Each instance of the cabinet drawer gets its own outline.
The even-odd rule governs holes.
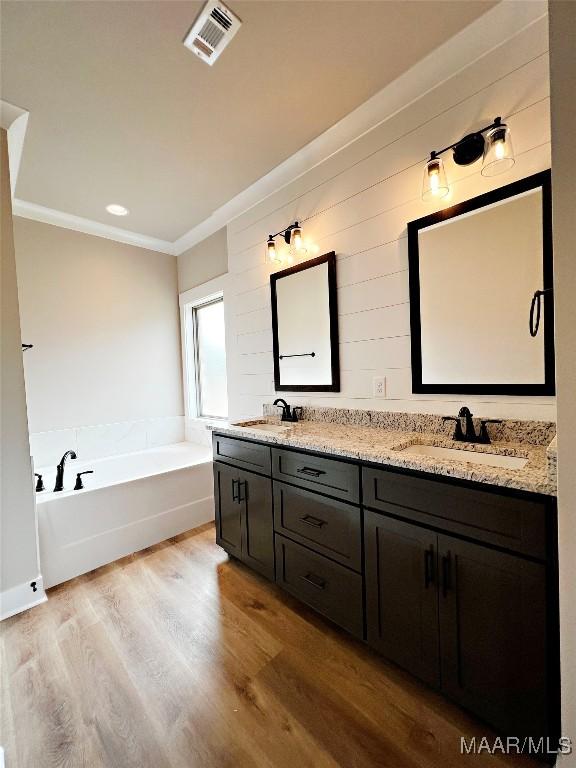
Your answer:
[[[270,475],[271,467],[271,458],[270,447],[260,444],[240,439],[213,434],[213,457],[215,461],[219,461],[262,474]]]
[[[276,582],[287,591],[342,627],[358,637],[363,637],[363,615],[362,582],[361,576],[296,543],[276,534],[275,538],[276,558]]]
[[[359,466],[341,461],[297,452],[278,449],[273,449],[273,477],[299,486],[309,490],[313,490],[354,503],[359,501]]]
[[[351,568],[361,571],[361,538],[360,509],[343,502],[327,498],[306,490],[276,482],[274,482],[274,514],[275,530],[296,541]]]
[[[390,471],[364,467],[362,472],[363,498],[366,507],[436,527],[524,554],[540,558],[545,558],[546,526],[546,505],[544,501],[517,498],[499,493],[463,487],[445,482],[410,476]]]

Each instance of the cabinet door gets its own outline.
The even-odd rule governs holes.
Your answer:
[[[463,542],[448,536],[439,536],[441,665],[442,688],[452,698],[488,722],[505,735],[522,736],[547,736],[548,726],[546,715],[546,629],[545,566],[475,544]]]
[[[240,479],[240,470],[214,462],[214,485],[216,525],[216,542],[228,552],[237,557],[241,557],[241,539],[242,527],[241,523],[242,507],[238,500],[238,494]]]
[[[270,579],[274,580],[274,554],[273,511],[271,479],[248,472],[239,471],[239,507],[242,511],[242,550],[241,559],[250,567]]]
[[[366,597],[368,642],[387,657],[427,682],[436,686],[439,682],[438,594],[437,583],[437,535],[425,529],[365,510]]]

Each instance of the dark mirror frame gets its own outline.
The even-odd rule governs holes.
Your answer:
[[[420,306],[419,231],[430,226],[537,188],[542,188],[542,216],[543,290],[553,289],[551,171],[546,170],[419,219],[408,223],[409,296],[410,300],[412,393],[459,394],[489,394],[542,396],[555,394],[554,314],[553,291],[548,292],[543,301],[544,333],[544,382],[521,384],[427,384],[422,381],[421,319]],[[526,307],[526,331],[528,334],[528,311]]]
[[[274,375],[275,390],[279,392],[287,391],[302,392],[340,392],[340,384],[339,343],[337,301],[336,252],[331,252],[272,274],[270,278],[272,317],[273,343]],[[320,265],[328,263],[328,291],[330,326],[331,366],[332,383],[328,385],[280,385],[280,377],[278,330],[278,314],[276,285],[278,281],[286,277]]]

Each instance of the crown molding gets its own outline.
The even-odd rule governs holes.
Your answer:
[[[171,255],[175,255],[173,243],[95,221],[15,198],[13,205],[13,215],[64,228],[138,247]]]
[[[8,158],[10,173],[11,198],[14,199],[16,184],[19,172],[25,137],[27,128],[29,113],[27,110],[0,99],[0,126],[7,131],[8,147]]]
[[[218,209],[208,218],[174,241],[174,253],[179,255],[209,236],[348,146],[481,58],[547,16],[548,10],[547,0],[519,3],[514,0],[504,0],[423,58],[392,82],[307,145]]]

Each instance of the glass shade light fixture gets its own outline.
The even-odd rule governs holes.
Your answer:
[[[295,258],[301,258],[306,255],[307,249],[304,245],[302,235],[302,229],[298,220],[284,229],[274,234],[270,234],[267,243],[267,260],[271,263],[292,263]],[[276,246],[275,238],[282,236],[288,248],[286,255],[281,254]]]
[[[489,177],[509,170],[515,162],[510,131],[507,125],[503,123],[501,117],[496,117],[493,123],[473,133],[468,134],[458,141],[438,151],[431,152],[430,159],[426,162],[422,192],[422,200],[426,202],[445,197],[450,192],[442,160],[439,156],[452,149],[454,163],[458,165],[470,165],[483,156],[482,175]]]
[[[436,198],[440,199],[448,195],[449,189],[442,159],[438,157],[436,153],[432,152],[430,158],[427,163],[424,172],[422,191],[422,199],[427,202]]]
[[[496,118],[494,126],[488,130],[486,134],[483,160],[482,175],[489,177],[497,175],[500,173],[510,170],[515,163],[515,160],[510,131],[507,125],[502,123],[500,118]]]
[[[303,249],[302,238],[302,231],[297,221],[291,230],[291,245],[294,249],[297,252]]]
[[[267,260],[272,263],[276,263],[281,261],[280,257],[276,250],[275,242],[271,234],[267,242]]]

